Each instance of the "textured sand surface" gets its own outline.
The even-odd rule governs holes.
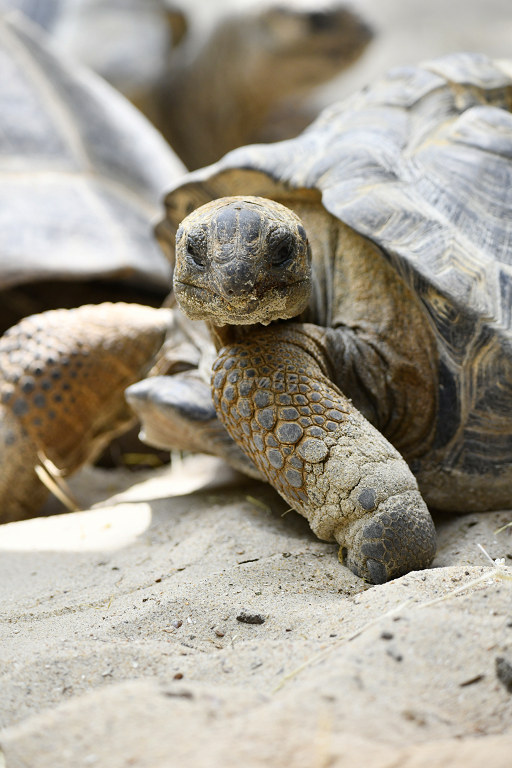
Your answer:
[[[264,484],[244,482],[215,459],[194,456],[172,470],[161,470],[96,509],[6,525],[0,529],[0,743],[7,766],[76,766],[329,765],[409,766],[438,765],[476,766],[491,755],[495,766],[509,766],[512,743],[512,567],[492,565],[480,548],[512,565],[512,528],[494,532],[512,519],[511,511],[438,520],[439,550],[433,569],[408,575],[382,586],[370,587],[337,563],[336,546],[316,540],[305,523]],[[75,492],[84,499],[127,477],[88,469],[74,481]]]

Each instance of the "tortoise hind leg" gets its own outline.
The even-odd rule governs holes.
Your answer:
[[[249,341],[225,347],[214,365],[212,384],[217,412],[230,434],[287,502],[308,519],[312,529],[321,539],[339,541],[343,560],[354,572],[371,582],[380,583],[411,570],[428,566],[435,553],[435,531],[427,508],[418,490],[415,478],[398,452],[353,406],[328,378],[320,347],[297,326],[286,325],[279,330],[274,327],[254,334]]]

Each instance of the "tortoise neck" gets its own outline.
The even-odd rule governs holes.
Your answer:
[[[429,450],[433,438],[438,388],[437,376],[438,364],[435,338],[425,310],[382,252],[369,241],[333,217],[313,201],[300,203],[293,208],[305,224],[312,251],[312,292],[309,307],[297,318],[271,323],[276,343],[282,332],[299,334],[297,343],[314,356],[329,377],[354,403],[359,410],[410,460]],[[217,348],[247,340],[263,326],[212,326],[211,331]]]
[[[250,325],[225,325],[219,326],[207,321],[208,328],[212,339],[216,349],[218,351],[225,346],[249,340],[252,334],[259,332],[269,327],[259,323]],[[287,327],[291,323],[296,322],[298,318],[293,318],[290,320],[279,320],[273,321],[270,325],[274,331],[278,334],[281,328]]]
[[[436,419],[438,391],[438,356],[435,336],[426,310],[392,264],[392,254],[386,254],[372,243],[341,222],[336,222],[337,234],[332,256],[331,311],[327,345],[331,355],[335,356],[336,383],[399,450],[409,460],[426,452],[433,441]]]

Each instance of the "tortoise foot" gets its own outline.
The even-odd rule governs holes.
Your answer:
[[[420,494],[414,491],[407,491],[384,501],[370,519],[360,519],[344,537],[344,543],[340,548],[340,560],[356,574],[375,584],[379,584],[402,575],[412,570],[427,567],[434,556],[436,547],[436,538],[435,529],[428,510]]]
[[[142,380],[131,386],[125,392],[126,399],[139,418],[142,424],[140,438],[145,442],[155,447],[170,450],[196,451],[207,450],[204,433],[217,419],[209,388],[195,372],[187,372],[169,376],[157,376]]]

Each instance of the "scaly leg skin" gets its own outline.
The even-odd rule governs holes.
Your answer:
[[[27,317],[0,337],[0,524],[35,515],[48,493],[35,472],[42,459],[48,459],[66,476],[98,454],[111,438],[128,427],[135,418],[124,401],[124,389],[145,374],[164,341],[170,322],[170,311],[123,303],[105,304],[55,310]]]
[[[311,339],[289,326],[277,333],[275,327],[251,335],[250,341],[224,347],[215,363],[212,378],[213,398],[219,417],[233,438],[290,505],[307,518],[312,529],[319,538],[340,543],[340,559],[356,574],[373,583],[381,583],[415,569],[427,568],[435,553],[435,530],[428,510],[418,490],[416,481],[401,455],[353,406],[328,378],[321,352]]]

